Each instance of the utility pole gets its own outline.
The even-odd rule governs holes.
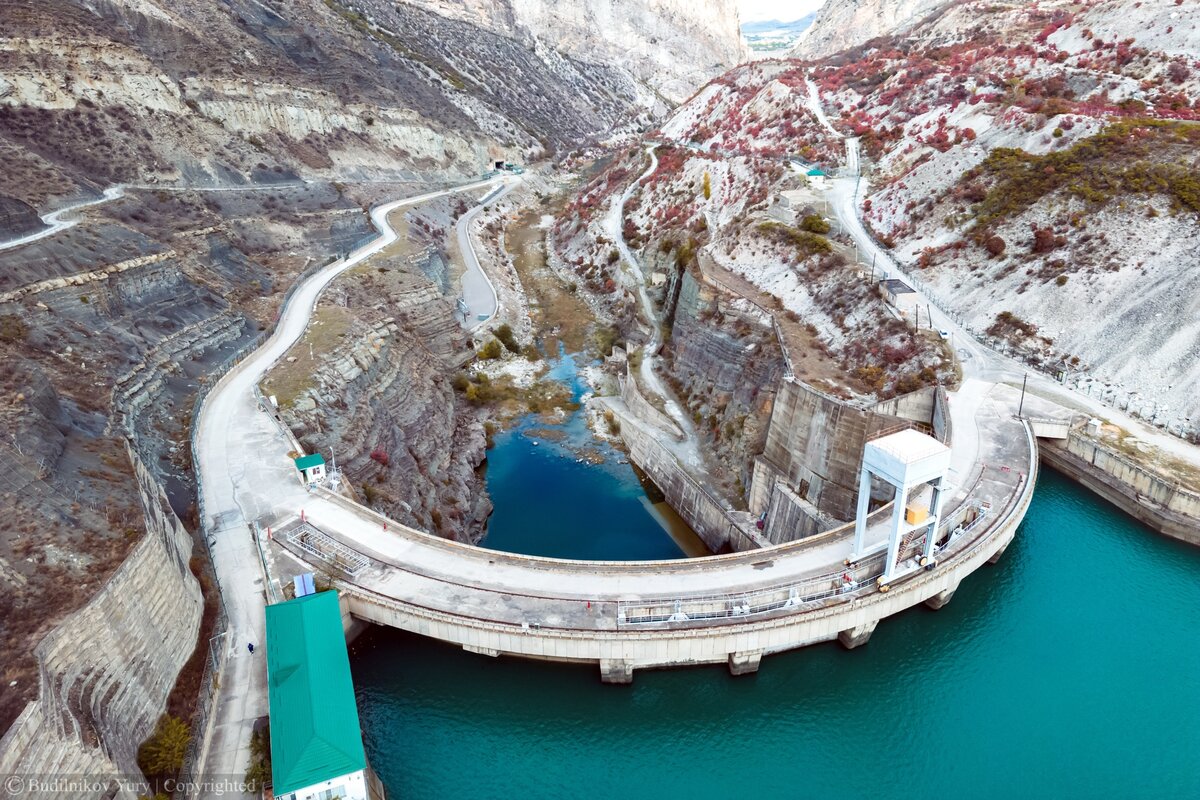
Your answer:
[[[1028,376],[1028,373],[1026,373],[1023,379],[1022,390],[1018,413],[1018,417],[1021,417],[1023,413],[1023,404],[1025,397],[1026,388]]]

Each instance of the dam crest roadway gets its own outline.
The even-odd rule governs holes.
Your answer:
[[[309,276],[290,296],[271,338],[218,381],[203,404],[195,436],[202,519],[229,617],[228,662],[201,759],[207,774],[237,773],[248,761],[249,730],[266,711],[265,671],[245,651],[245,641],[263,641],[264,604],[281,599],[275,565],[290,560],[336,575],[348,628],[356,620],[399,628],[452,643],[472,652],[598,664],[603,680],[628,683],[637,669],[724,662],[735,675],[756,671],[762,656],[837,638],[848,648],[865,643],[881,619],[924,602],[935,609],[948,602],[963,578],[1003,553],[1028,509],[1039,467],[1033,429],[1014,414],[1018,405],[1010,387],[968,377],[958,392],[941,394],[933,437],[907,431],[941,447],[935,437],[949,447],[940,519],[932,538],[909,531],[895,544],[893,560],[886,550],[899,517],[890,501],[868,516],[857,553],[854,521],[798,541],[685,561],[585,562],[502,553],[446,540],[388,519],[334,492],[303,486],[288,454],[302,449],[257,394],[257,383],[304,333],[323,289],[339,274],[384,248],[398,237],[386,218],[396,208],[451,193],[504,183],[487,197],[492,202],[520,182],[509,177],[392,202],[370,212],[380,238]],[[472,251],[465,249],[468,271],[479,267]]]

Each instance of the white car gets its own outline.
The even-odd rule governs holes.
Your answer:
[[[938,332],[939,337],[943,340],[948,340],[951,336],[950,332],[944,329],[939,329]]]

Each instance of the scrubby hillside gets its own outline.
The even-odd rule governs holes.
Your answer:
[[[525,161],[607,131],[656,103],[656,93],[670,84],[686,95],[696,83],[726,67],[739,53],[735,18],[730,30],[699,24],[676,34],[677,47],[709,53],[700,68],[691,60],[690,82],[680,83],[677,67],[601,57],[595,43],[550,20],[533,29],[517,20],[496,28],[475,24],[459,9],[432,3],[383,3],[372,0],[235,0],[217,5],[196,0],[86,3],[60,0],[35,5],[5,0],[0,5],[5,24],[0,46],[0,155],[7,166],[0,178],[0,193],[42,209],[115,182],[265,182],[295,175],[350,179],[416,170],[475,176],[493,156]],[[582,16],[609,13],[582,0],[568,5]],[[625,42],[646,50],[654,32]],[[514,12],[501,2],[492,11],[509,20]],[[701,7],[715,14],[728,4],[714,2]],[[660,13],[656,4],[646,3],[645,15]],[[572,19],[564,6],[554,18]],[[673,18],[668,9],[657,27]]]
[[[563,152],[664,109],[663,96],[683,95],[738,57],[740,45],[727,0],[688,4],[699,11],[679,25],[685,5],[669,0],[620,4],[644,28],[635,35],[620,26],[607,38],[581,35],[598,21],[620,17],[609,2],[459,4],[362,0],[46,0],[0,0],[0,366],[0,587],[0,644],[5,654],[0,691],[0,732],[39,689],[33,648],[56,622],[86,601],[117,567],[142,532],[135,485],[124,449],[126,436],[166,488],[177,512],[196,523],[188,435],[196,389],[272,324],[285,291],[302,270],[324,264],[373,234],[365,210],[374,203],[477,177],[494,158],[526,162]],[[415,386],[435,411],[452,395],[441,360],[460,346],[445,252],[438,252],[443,274],[373,287],[370,299],[382,307],[349,330],[364,337],[400,334],[352,396],[384,433],[352,431],[365,452],[344,448],[348,474],[370,463],[369,448],[394,445],[394,463],[463,475],[457,485],[436,474],[438,490],[448,493],[479,477],[443,462],[439,450],[482,445],[482,432],[424,409],[406,393]],[[26,244],[6,245],[45,228],[40,217],[116,185],[125,189],[79,213],[80,223]],[[413,520],[428,525],[439,496],[411,479]],[[673,48],[661,63],[650,56],[656,37]],[[646,57],[616,58],[617,38]],[[467,524],[449,514],[443,533],[453,536]]]
[[[661,126],[665,137],[709,152],[774,157],[791,154],[837,169],[841,145],[814,115],[808,79],[835,129],[860,139],[865,179],[858,192],[867,222],[947,307],[964,312],[970,326],[1046,370],[1108,385],[1099,387],[1178,432],[1200,413],[1193,387],[1200,378],[1200,295],[1188,288],[1195,280],[1199,168],[1195,148],[1200,110],[1200,7],[1171,0],[1072,2],[1045,0],[1033,3],[958,2],[904,24],[903,35],[888,35],[819,60],[770,62],[739,67],[709,84]]]

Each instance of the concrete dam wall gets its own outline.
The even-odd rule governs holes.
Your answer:
[[[153,730],[183,664],[194,650],[202,611],[200,586],[188,568],[193,540],[170,509],[166,497],[135,453],[129,450],[139,485],[147,533],[104,587],[88,603],[54,628],[37,647],[41,684],[38,698],[29,704],[0,741],[0,775],[141,775],[136,762],[137,747]],[[74,798],[109,798],[113,793],[99,789],[94,794],[76,790],[66,794]],[[135,797],[130,791],[117,791],[116,797]]]
[[[623,425],[621,435],[628,449],[631,462],[639,467],[662,492],[666,500],[714,553],[741,552],[760,548],[768,543],[754,529],[753,518],[748,514],[727,509],[715,495],[695,481],[673,455],[640,426]]]
[[[775,402],[764,452],[756,461],[750,496],[750,510],[760,515],[768,509],[775,479],[781,479],[797,495],[820,512],[841,520],[854,518],[860,464],[865,442],[886,432],[912,426],[913,418],[857,408],[792,379],[783,379]],[[932,398],[909,402],[932,413]]]

